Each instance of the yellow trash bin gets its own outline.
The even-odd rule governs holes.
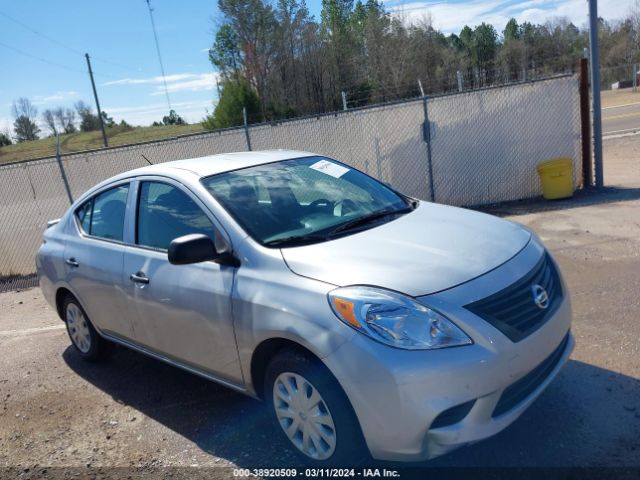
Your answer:
[[[549,200],[556,199],[567,198],[573,196],[573,163],[571,159],[567,158],[558,158],[538,164],[537,168],[542,186],[544,198]]]

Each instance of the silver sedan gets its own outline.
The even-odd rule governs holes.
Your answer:
[[[36,260],[42,292],[62,317],[77,353],[90,362],[106,357],[115,342],[264,401],[280,434],[307,463],[347,465],[366,450],[377,460],[425,460],[493,435],[514,421],[552,381],[572,351],[570,296],[555,262],[534,233],[519,225],[484,214],[415,200],[336,160],[304,152],[274,151],[218,155],[150,166],[115,176],[92,188],[78,199],[59,221],[50,222]]]

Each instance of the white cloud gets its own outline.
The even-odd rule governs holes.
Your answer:
[[[74,91],[58,91],[53,94],[46,96],[39,95],[34,97],[32,103],[35,105],[41,105],[53,102],[65,100],[71,97],[74,97],[78,95],[78,92]]]
[[[213,73],[203,74],[194,79],[177,82],[167,82],[167,90],[171,93],[181,91],[208,91],[213,90],[216,86],[217,74]],[[164,86],[160,86],[150,95],[160,95],[164,94]]]
[[[120,85],[147,84],[163,84],[163,76],[154,76],[156,77],[144,78],[127,78],[106,82],[102,84],[103,86]],[[167,82],[172,82],[190,79],[199,75],[199,74],[184,73],[180,74],[176,74],[164,76]]]
[[[219,75],[213,71],[206,73],[184,73],[169,75],[165,77],[168,92],[193,91],[208,91],[216,88],[216,81]],[[164,94],[164,84],[162,76],[156,76],[147,78],[126,78],[107,82],[102,84],[103,86],[126,85],[152,85],[156,88],[151,94],[152,96]]]
[[[389,10],[411,22],[420,21],[430,14],[434,27],[446,33],[458,33],[466,24],[472,27],[484,22],[492,24],[500,33],[510,17],[515,17],[519,22],[528,21],[534,23],[543,23],[551,18],[566,17],[577,26],[583,26],[588,20],[588,3],[584,0],[526,0],[515,3],[511,0],[472,0],[465,2],[453,2],[449,1],[435,2],[428,2],[416,1],[399,4],[392,0],[392,5],[387,3]],[[608,20],[618,20],[624,17],[629,11],[636,0],[599,0],[599,8],[598,15]]]
[[[104,110],[117,121],[123,119],[133,125],[148,125],[155,121],[160,121],[162,117],[168,113],[168,107],[166,103],[155,103],[139,106],[121,106],[105,107]],[[172,103],[172,108],[188,122],[192,123],[200,121],[206,115],[207,111],[211,112],[214,108],[214,104],[211,99],[198,100]]]

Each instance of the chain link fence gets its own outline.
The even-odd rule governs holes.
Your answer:
[[[565,76],[546,80],[452,95],[427,98],[315,116],[283,122],[255,125],[153,142],[72,154],[0,166],[0,291],[36,285],[34,258],[47,221],[61,216],[73,200],[98,182],[118,173],[149,164],[235,151],[284,148],[308,151],[334,157],[379,179],[412,196],[453,205],[470,206],[534,197],[542,194],[535,167],[539,162],[556,157],[569,157],[574,161],[574,186],[579,187],[577,172],[580,159],[580,119],[578,79],[574,76]]]
[[[542,194],[536,169],[537,163],[557,157],[568,157],[574,160],[574,185],[579,186],[579,161],[581,153],[581,137],[578,80],[573,76],[543,82],[534,82],[511,88],[499,88],[430,99],[428,103],[433,171],[433,186],[435,199],[439,202],[454,205],[479,205],[533,197]]]
[[[611,90],[631,88],[638,85],[638,72],[640,69],[640,64],[626,64],[623,65],[603,67],[600,69],[601,83],[602,90]]]

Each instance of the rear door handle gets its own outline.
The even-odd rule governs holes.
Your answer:
[[[65,262],[68,265],[72,267],[79,267],[79,264],[74,257],[73,257],[66,259]]]
[[[130,275],[130,280],[136,283],[143,284],[148,284],[150,280],[149,279],[143,272],[138,272]]]

